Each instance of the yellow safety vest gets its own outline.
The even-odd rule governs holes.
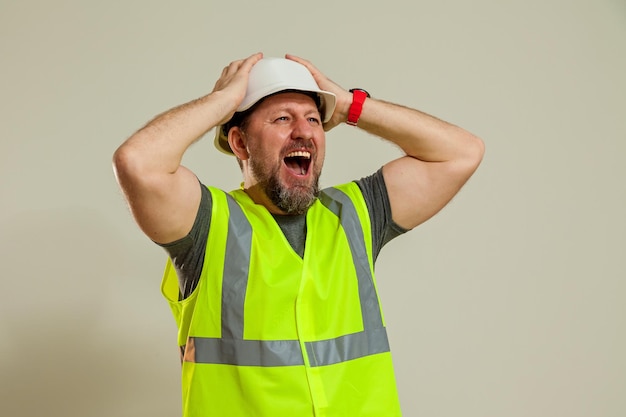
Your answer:
[[[183,417],[190,417],[392,417],[401,415],[387,336],[374,278],[370,221],[363,196],[355,182],[325,189],[306,215],[307,233],[303,259],[294,251],[270,213],[262,205],[256,205],[241,189],[228,193],[209,187],[212,197],[211,222],[202,274],[196,289],[188,298],[178,302],[178,281],[172,263],[168,260],[161,289],[169,303],[179,328],[178,339],[182,361]]]

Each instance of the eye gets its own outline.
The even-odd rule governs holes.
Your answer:
[[[316,124],[320,124],[321,122],[319,118],[315,117],[309,117],[309,119],[308,119],[310,123]]]
[[[275,119],[276,122],[280,122],[289,121],[289,117],[287,116],[280,116]]]

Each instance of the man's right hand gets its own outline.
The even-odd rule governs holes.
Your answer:
[[[245,96],[250,69],[262,56],[261,52],[244,59],[233,62],[224,68],[211,93],[176,107],[159,115],[125,141],[116,151],[113,158],[114,172],[136,222],[145,234],[155,242],[163,244],[172,242],[186,236],[193,226],[200,202],[201,189],[196,175],[188,169],[181,165],[183,155],[192,144],[214,127],[222,124],[231,118]]]
[[[243,100],[247,89],[249,73],[252,67],[263,57],[263,53],[256,53],[245,59],[234,61],[224,68],[220,77],[216,82],[213,90],[211,94],[223,94],[231,99],[228,113],[218,124],[223,124],[232,118],[238,107]]]

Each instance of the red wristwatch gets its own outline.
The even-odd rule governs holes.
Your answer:
[[[355,88],[348,90],[353,93],[353,100],[351,105],[349,109],[348,116],[346,123],[349,125],[356,126],[362,111],[362,107],[365,99],[370,97],[370,95],[365,89]]]

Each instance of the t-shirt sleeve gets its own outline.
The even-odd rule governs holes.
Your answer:
[[[161,245],[167,252],[176,270],[179,281],[179,287],[181,295],[181,299],[187,298],[195,289],[199,281],[201,274],[204,261],[211,214],[212,202],[211,195],[206,186],[200,184],[201,190],[201,198],[195,221],[188,235],[178,240],[171,243]]]
[[[372,231],[372,240],[373,256],[375,260],[384,245],[396,237],[408,231],[396,224],[392,219],[392,213],[387,190],[381,168],[373,174],[356,181],[364,197],[369,213]]]

